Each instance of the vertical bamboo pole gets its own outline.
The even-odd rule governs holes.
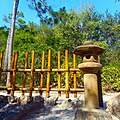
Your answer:
[[[31,75],[30,73],[31,77],[30,84],[30,88],[29,97],[32,97],[33,86],[34,82],[34,65],[35,55],[35,51],[32,51],[32,56],[31,69]]]
[[[68,74],[70,73],[66,72],[66,81],[65,79],[66,87],[66,98],[69,98],[69,75]],[[68,67],[68,50],[66,50],[65,53],[65,57],[66,67],[65,65],[66,70],[70,69]]]
[[[40,93],[41,96],[42,94],[42,92],[44,91],[42,91],[44,79],[44,72],[41,72],[40,85],[40,90],[41,88]],[[43,52],[42,55],[42,64],[41,69],[44,69],[45,63],[45,52]]]
[[[0,55],[0,80],[1,80],[2,68],[2,62],[3,56],[3,52],[1,52]]]
[[[24,69],[27,69],[28,65],[28,52],[26,52],[25,57],[25,64]],[[22,89],[25,88],[26,81],[27,77],[27,72],[24,72],[24,79],[23,80]],[[24,96],[24,90],[22,90],[22,96]]]
[[[61,90],[60,92],[61,84],[61,72],[58,72],[58,96],[61,96]],[[61,66],[60,59],[61,55],[59,50],[58,55],[58,70],[59,70]]]
[[[73,66],[75,70],[76,68],[76,56],[77,55],[73,54]],[[76,78],[76,71],[74,71],[74,91],[77,87]],[[76,99],[77,95],[77,92],[75,90],[74,92],[74,96]]]
[[[16,74],[17,66],[18,56],[18,52],[15,53],[14,68],[13,66],[14,69],[13,74],[12,87],[12,89],[10,94],[12,95],[10,96],[14,96],[15,87],[16,81]]]
[[[11,88],[12,87],[13,81],[13,71],[11,71],[10,74],[10,79],[8,81],[8,86],[6,87]],[[13,53],[12,56],[12,61],[11,68],[14,69],[15,56],[15,53]],[[7,94],[10,94],[10,90],[7,90]]]
[[[51,61],[52,55],[51,54],[51,50],[49,50],[48,57],[48,69],[49,71],[47,73],[47,84],[46,97],[47,97],[51,96],[49,95],[50,89],[50,78],[51,66]]]
[[[13,72],[14,71],[10,72],[10,79],[8,83],[8,87],[11,87],[13,82]],[[15,53],[13,53],[12,58],[12,63],[11,68],[14,69],[15,56]],[[10,92],[9,90],[8,92]]]

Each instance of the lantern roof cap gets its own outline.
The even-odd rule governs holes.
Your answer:
[[[79,46],[75,48],[74,53],[74,54],[78,55],[83,56],[86,54],[94,54],[98,55],[104,52],[105,50],[105,49],[97,45],[94,45],[92,41],[88,41],[84,42],[84,44]]]

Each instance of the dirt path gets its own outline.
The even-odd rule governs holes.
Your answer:
[[[23,120],[73,120],[75,119],[75,115],[77,108],[82,107],[83,103],[80,102],[84,101],[84,94],[79,94],[79,96],[76,100],[72,95],[70,98],[72,101],[67,103],[64,101],[70,100],[68,99],[63,98],[65,97],[60,97],[57,102],[57,105],[51,105],[53,106],[43,108],[36,111],[28,117],[27,117]],[[113,94],[105,94],[103,97],[104,103],[104,107],[106,107],[105,104],[108,100]]]
[[[66,99],[65,96],[65,94],[62,94],[62,96],[58,98],[57,102],[55,102],[56,97],[57,99],[57,94],[56,92],[52,92],[50,95],[52,96],[48,99],[45,97],[45,93],[44,91],[43,96],[45,100],[45,107],[32,112],[33,113],[28,114],[28,116],[23,119],[19,118],[19,120],[74,120],[76,111],[77,109],[78,108],[83,106],[84,96],[84,94],[82,93],[78,94],[78,97],[76,98],[75,99],[73,94],[70,94],[70,99]],[[116,93],[105,93],[103,96],[104,106],[105,108],[105,104],[111,96],[112,96]],[[21,96],[21,93],[16,91],[15,96]],[[6,95],[6,92],[0,92],[0,95]],[[33,95],[34,96],[39,95],[39,93],[34,92]],[[28,93],[27,93],[24,95],[28,95]]]

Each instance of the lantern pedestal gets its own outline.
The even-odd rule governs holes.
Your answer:
[[[85,103],[85,107],[88,108],[99,108],[98,92],[97,79],[97,78],[96,74],[84,74],[84,91]]]
[[[102,66],[100,63],[100,60],[99,55],[104,52],[105,49],[99,46],[95,45],[90,41],[88,41],[84,43],[85,44],[77,47],[76,48],[74,52],[77,56],[78,55],[82,56],[82,59],[83,63],[79,64],[78,68],[82,71],[84,72],[84,89],[85,103],[85,107],[88,108],[92,109],[96,108],[99,108],[100,107],[99,104],[100,99],[99,101],[100,95],[99,97],[98,81],[99,83],[97,76],[98,71],[99,71]]]
[[[100,63],[90,62],[87,62],[79,64],[79,66],[78,66],[80,70],[82,70],[84,73],[84,89],[85,103],[85,107],[88,108],[99,108],[99,103],[98,88],[98,81],[97,74],[96,74],[101,67],[102,65]]]

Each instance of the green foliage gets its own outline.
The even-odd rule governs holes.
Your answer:
[[[77,72],[76,73],[77,85],[78,89],[79,87],[83,87],[84,86],[83,77],[83,72],[81,71]],[[74,86],[73,87],[74,83],[74,72],[69,72],[69,79],[68,77],[69,81],[69,84],[72,89]],[[61,77],[61,85],[64,89],[65,86],[66,74],[66,73],[67,72],[62,72]],[[54,77],[54,81],[52,82],[57,82],[58,76],[58,74],[55,74]],[[73,68],[73,64],[74,63],[70,62],[68,63],[69,69],[72,68]],[[61,66],[62,69],[65,69],[65,65],[66,65],[64,61],[63,64]]]
[[[6,26],[2,27],[0,27],[0,51],[5,51],[5,48],[8,34],[8,28],[7,30]]]
[[[47,18],[49,13],[52,9],[51,6],[48,5],[46,1],[47,0],[26,0],[30,3],[28,4],[29,8],[30,8],[36,11],[38,16],[40,19],[41,23],[46,23]]]
[[[120,70],[117,68],[111,65],[107,66],[104,66],[102,69],[102,75],[101,73],[102,81],[103,89],[106,91],[120,91]]]
[[[24,16],[23,12],[18,11],[16,15],[16,27],[23,27],[24,26],[26,22],[23,20]],[[3,20],[5,22],[10,24],[12,19],[12,14],[7,15],[9,16],[4,15]]]
[[[29,53],[29,69],[31,66],[31,54],[32,50],[35,50],[35,68],[39,68],[41,67],[41,63],[42,51],[46,51],[46,57],[45,68],[47,68],[48,50],[51,49],[52,51],[52,66],[53,68],[57,68],[57,52],[61,50],[61,64],[64,69],[65,65],[65,57],[64,53],[66,49],[68,49],[70,54],[73,52],[75,47],[81,45],[84,41],[89,40],[93,40],[95,45],[96,44],[105,48],[105,52],[100,56],[102,65],[103,65],[102,74],[102,78],[103,88],[106,90],[110,90],[119,91],[120,87],[120,72],[119,74],[120,68],[120,27],[119,22],[120,16],[118,12],[117,12],[113,15],[109,14],[111,13],[106,12],[106,15],[102,15],[97,12],[93,7],[91,7],[79,12],[74,12],[76,11],[72,10],[68,13],[65,9],[66,8],[62,8],[55,12],[54,10],[50,9],[50,18],[47,17],[44,22],[42,22],[40,26],[36,24],[32,23],[30,23],[26,25],[24,21],[21,20],[23,19],[17,19],[20,24],[19,26],[16,26],[15,30],[13,48],[13,52],[15,51],[19,51],[18,68],[24,68],[25,56],[25,52],[28,51]],[[1,51],[5,51],[5,47],[8,33],[8,28],[4,27],[0,27],[0,47]],[[83,85],[83,79],[82,77],[83,73],[77,73],[77,81]],[[52,72],[51,78],[53,82],[57,82],[57,73],[55,76]],[[71,69],[72,67],[72,56],[70,55],[69,58],[69,65]],[[73,82],[73,73],[69,73],[70,77],[71,85]],[[41,74],[35,74],[35,80],[39,81],[40,75]],[[23,75],[18,75],[18,83],[20,83],[23,78],[21,76]],[[81,58],[77,58],[77,64],[81,63]],[[64,84],[65,78],[64,74],[62,74],[62,81]],[[23,18],[24,17],[22,13],[19,13],[20,17]],[[43,11],[45,7],[39,6],[39,7]],[[28,75],[28,82],[30,79],[30,75]],[[46,78],[45,76],[45,80],[46,82]],[[36,3],[39,4],[40,6],[40,3]]]

